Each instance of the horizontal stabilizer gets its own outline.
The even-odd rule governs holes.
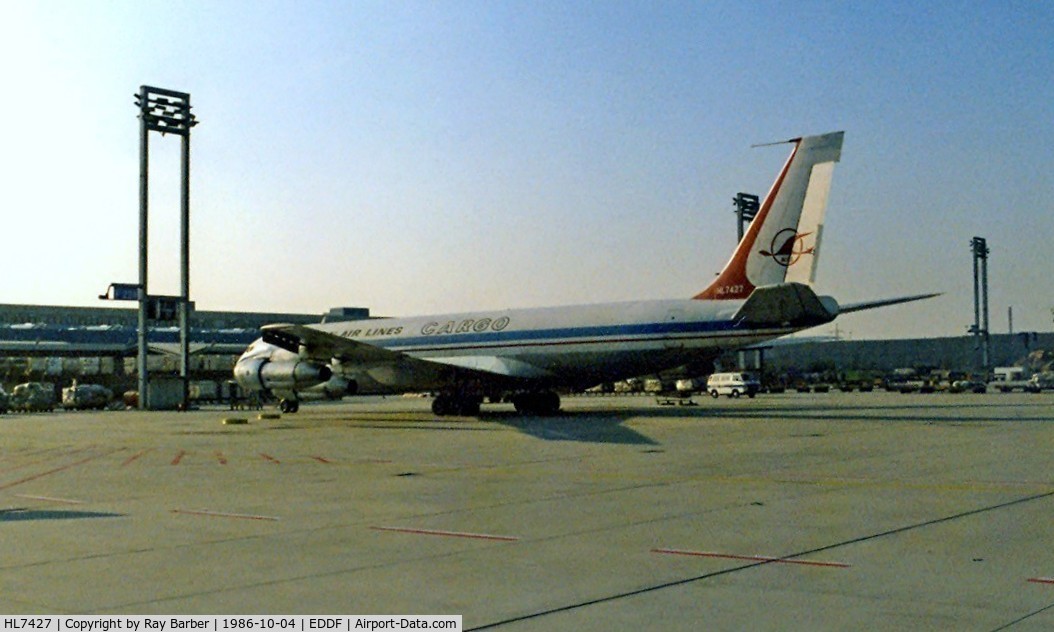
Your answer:
[[[941,295],[941,293],[929,293],[924,294],[901,297],[843,305],[839,306],[839,313],[848,313],[881,307],[920,300],[936,297]]]
[[[828,298],[826,300],[816,295],[810,287],[801,283],[783,283],[755,288],[733,318],[738,322],[757,327],[812,326],[830,322],[838,313],[837,304]]]

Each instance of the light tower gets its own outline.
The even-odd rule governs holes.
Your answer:
[[[973,256],[974,308],[975,319],[974,324],[969,330],[975,337],[975,349],[980,351],[980,367],[987,379],[989,367],[989,322],[988,299],[987,260],[989,252],[984,238],[974,237],[971,242],[971,248]]]
[[[190,315],[189,286],[189,171],[190,131],[197,121],[191,111],[190,94],[143,85],[135,98],[140,111],[140,169],[138,323],[138,373],[139,409],[148,409],[149,385],[147,370],[147,325],[151,315],[160,316],[169,311],[172,305],[177,304],[180,335],[180,373],[183,389],[182,403],[185,410],[189,402],[189,319]],[[169,133],[181,136],[181,250],[181,294],[177,297],[151,297],[148,292],[148,203],[149,131],[157,131],[163,135]]]
[[[742,241],[745,232],[745,228],[755,217],[759,209],[759,197],[756,195],[740,192],[732,199],[736,208],[735,212],[737,216],[738,241]]]

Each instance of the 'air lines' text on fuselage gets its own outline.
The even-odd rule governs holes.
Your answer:
[[[489,331],[498,332],[507,328],[512,320],[507,315],[496,318],[489,318],[454,320],[444,322],[432,321],[425,324],[421,327],[420,334],[426,336],[471,333],[483,333]],[[404,326],[388,327],[389,328],[379,327],[363,329],[346,330],[338,333],[341,337],[350,338],[361,338],[398,336],[404,332]]]

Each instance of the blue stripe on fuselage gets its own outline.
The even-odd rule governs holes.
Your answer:
[[[572,342],[604,342],[604,338],[648,337],[675,334],[687,334],[733,332],[738,329],[734,321],[719,321],[671,322],[590,326],[529,330],[520,330],[476,333],[423,335],[410,337],[400,337],[377,340],[370,343],[396,351],[410,351],[417,347],[432,348],[486,344],[514,345],[519,344],[538,344],[544,341],[565,343]]]

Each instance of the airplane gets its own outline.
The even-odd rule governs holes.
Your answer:
[[[559,390],[577,391],[599,384],[676,369],[710,368],[719,355],[830,322],[841,314],[937,296],[924,294],[840,306],[833,297],[817,295],[812,288],[823,231],[823,222],[834,164],[840,160],[844,131],[791,139],[792,150],[746,232],[722,271],[703,291],[688,299],[638,301],[542,308],[510,309],[402,318],[385,318],[305,325],[275,324],[262,327],[262,336],[249,346],[233,368],[236,381],[248,391],[268,391],[279,398],[282,412],[296,412],[305,393],[325,391],[329,396],[437,391],[431,408],[436,415],[478,416],[484,396],[495,402],[508,395],[519,413],[549,415],[560,410]]]

